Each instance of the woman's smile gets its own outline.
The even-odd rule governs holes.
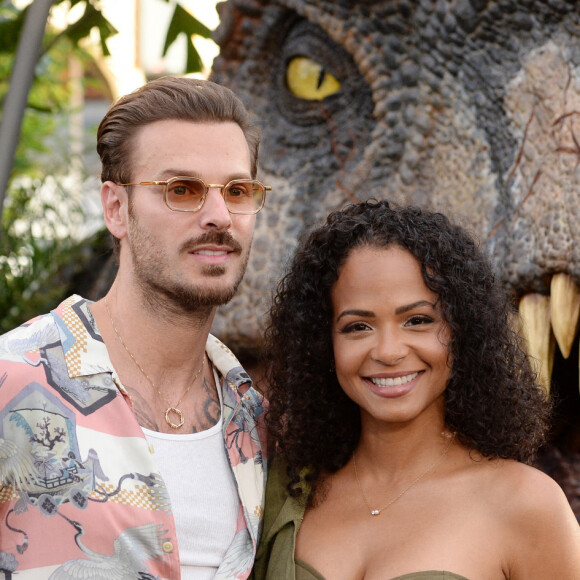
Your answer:
[[[403,397],[412,392],[419,381],[420,373],[417,372],[393,378],[380,378],[366,379],[370,390],[376,395],[383,398],[392,399]]]
[[[411,381],[417,377],[419,373],[415,372],[413,373],[393,378],[368,378],[374,384],[379,387],[391,387],[405,384]]]

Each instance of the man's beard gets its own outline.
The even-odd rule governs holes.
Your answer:
[[[170,310],[176,313],[195,313],[209,310],[228,302],[233,298],[244,275],[249,257],[249,248],[239,268],[236,277],[231,285],[205,288],[194,285],[195,281],[186,283],[164,267],[167,262],[166,256],[154,238],[140,226],[139,222],[130,210],[130,223],[131,227],[128,238],[129,248],[132,256],[136,278],[144,297],[150,305],[158,309]],[[179,250],[179,255],[191,248],[203,244],[227,245],[237,253],[242,253],[242,246],[226,231],[211,231],[206,234],[187,241]],[[218,278],[224,275],[226,268],[221,265],[209,265],[204,267],[202,273],[205,278]]]

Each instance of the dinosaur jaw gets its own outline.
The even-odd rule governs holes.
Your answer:
[[[555,422],[555,435],[570,449],[580,452],[580,432],[576,433],[573,427],[574,419],[578,414],[578,398],[580,349],[579,332],[580,304],[580,288],[567,273],[553,274],[550,285],[550,296],[537,293],[529,293],[522,296],[519,303],[519,322],[522,333],[526,340],[532,365],[538,374],[542,386],[547,392],[554,391],[556,405]]]
[[[555,354],[557,344],[564,360],[569,359],[578,329],[578,324],[580,312],[580,289],[568,274],[560,273],[552,277],[549,296],[535,293],[526,294],[520,299],[519,309],[523,332],[528,344],[528,350],[534,367],[539,374],[543,386],[549,394]]]

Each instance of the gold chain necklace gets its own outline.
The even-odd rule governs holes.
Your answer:
[[[405,488],[396,496],[389,501],[385,506],[379,509],[372,508],[366,498],[360,482],[357,470],[355,453],[353,450],[353,464],[357,483],[363,500],[370,512],[370,516],[377,516],[379,515],[398,500],[423,478],[430,473],[435,470],[438,465],[443,461],[449,450],[454,438],[454,434],[450,433],[445,433],[444,436],[449,438],[449,441],[445,448],[438,458],[423,472],[417,477]]]
[[[183,412],[178,407],[182,400],[190,390],[204,368],[205,360],[205,353],[204,353],[201,366],[196,372],[189,386],[174,406],[170,404],[145,371],[128,348],[116,327],[109,308],[107,297],[105,297],[104,302],[112,327],[119,341],[138,368],[161,398],[169,405],[164,415],[167,424],[173,429],[180,429],[184,424],[185,420]],[[177,416],[180,422],[174,423],[170,417],[171,412]]]

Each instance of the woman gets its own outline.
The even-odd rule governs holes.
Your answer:
[[[302,243],[275,296],[267,335],[269,372],[269,429],[277,450],[267,487],[265,524],[254,570],[255,579],[462,579],[466,580],[580,578],[580,528],[560,487],[546,475],[528,465],[544,440],[549,418],[549,404],[535,380],[519,339],[508,323],[512,313],[505,294],[494,279],[491,266],[470,237],[442,215],[413,208],[393,208],[385,201],[360,203],[334,213]]]

